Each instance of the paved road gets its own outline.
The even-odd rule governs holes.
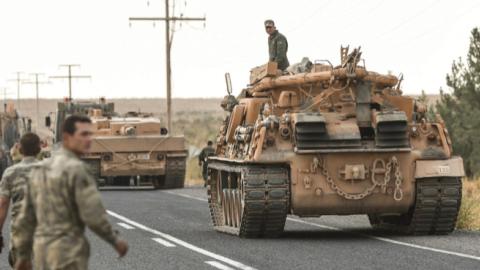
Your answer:
[[[365,216],[329,217],[302,219],[291,217],[287,221],[285,234],[277,239],[243,239],[215,232],[211,227],[205,191],[201,187],[167,191],[141,190],[103,190],[102,195],[112,221],[130,245],[130,252],[126,258],[119,260],[116,256],[112,248],[90,233],[92,252],[90,268],[95,270],[110,269],[121,270],[126,269],[296,269],[480,269],[480,233],[459,231],[447,236],[410,237],[382,234],[372,231]],[[0,255],[0,269],[7,269],[5,253]]]

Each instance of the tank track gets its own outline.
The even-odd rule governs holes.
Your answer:
[[[164,181],[160,188],[183,188],[185,183],[186,163],[186,157],[167,157],[166,164],[166,172]]]
[[[271,167],[252,165],[246,166],[224,166],[222,171],[230,173],[237,173],[240,177],[240,188],[230,189],[222,189],[225,194],[233,194],[233,196],[226,196],[230,201],[226,209],[225,204],[226,200],[219,201],[218,182],[214,179],[209,179],[208,190],[209,205],[214,228],[218,231],[236,235],[247,238],[270,237],[278,237],[283,231],[289,207],[290,194],[289,189],[289,175],[287,169],[279,166]],[[232,213],[237,207],[239,210],[239,221],[229,222],[228,213]]]
[[[417,190],[416,203],[412,215],[410,224],[405,232],[412,234],[448,234],[454,230],[459,209],[461,204],[462,186],[460,178],[435,178],[433,179],[423,179],[417,181]]]
[[[441,235],[451,233],[455,228],[458,214],[461,203],[462,189],[461,178],[441,178],[417,179],[416,184],[416,201],[410,212],[399,217],[380,217],[373,215],[369,216],[371,224],[375,227],[393,229],[407,234],[420,235]]]

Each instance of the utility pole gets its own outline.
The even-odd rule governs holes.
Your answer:
[[[40,82],[39,77],[43,75],[43,73],[31,73],[31,74],[34,78],[34,80],[32,81],[23,82],[26,84],[35,84],[36,94],[36,124],[37,132],[40,125],[40,120],[39,115],[40,117],[39,92],[39,85],[42,84],[49,84],[52,82],[48,81],[41,81]]]
[[[7,92],[8,88],[6,87],[2,87],[0,91],[3,97],[4,108],[4,112],[6,112],[7,102],[7,94],[9,94],[9,92]]]
[[[66,67],[68,71],[68,74],[66,75],[51,76],[48,78],[53,79],[68,79],[69,99],[72,100],[72,79],[91,79],[91,76],[87,75],[72,75],[72,67],[80,67],[80,65],[76,64],[64,64],[66,65],[61,65],[58,67]]]
[[[165,17],[130,17],[128,21],[163,21],[165,22],[166,60],[166,76],[167,114],[167,126],[169,133],[169,135],[172,130],[171,115],[171,49],[173,38],[173,33],[170,29],[170,22],[174,23],[178,21],[206,21],[206,17],[183,17],[183,14],[179,17],[174,16],[170,16],[169,11],[169,0],[165,0]]]
[[[13,81],[17,83],[17,110],[20,111],[20,98],[21,84],[26,81],[22,78],[22,76],[23,72],[18,72],[20,71],[16,72],[16,79],[11,79],[7,81]]]

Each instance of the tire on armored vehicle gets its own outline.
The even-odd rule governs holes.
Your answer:
[[[462,159],[452,154],[451,140],[443,121],[426,119],[426,106],[413,98],[401,94],[399,77],[369,71],[360,64],[361,54],[358,48],[349,53],[347,48],[341,48],[341,64],[337,66],[316,62],[285,73],[277,71],[275,62],[255,68],[251,71],[249,88],[243,89],[238,98],[232,96],[228,76],[227,87],[229,94],[221,103],[227,114],[218,134],[215,156],[209,157],[207,188],[210,213],[215,230],[244,237],[277,237],[283,232],[287,214],[302,217],[316,217],[324,215],[367,215],[374,228],[388,229],[414,235],[447,234],[454,230],[461,202],[463,167]]]

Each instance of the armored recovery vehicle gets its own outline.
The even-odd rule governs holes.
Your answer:
[[[288,213],[302,217],[315,217],[323,215],[341,215],[366,214],[374,228],[386,228],[410,234],[448,234],[454,229],[461,201],[461,178],[464,174],[462,158],[453,156],[449,135],[442,120],[430,121],[425,117],[426,107],[410,97],[402,95],[400,88],[401,78],[369,71],[360,62],[360,49],[348,53],[348,48],[341,48],[341,65],[333,66],[327,61],[308,62],[294,67],[287,74],[277,71],[275,62],[253,69],[249,86],[236,98],[229,93],[222,103],[222,107],[229,112],[218,134],[216,156],[209,158],[208,198],[213,225],[216,230],[245,237],[277,236],[282,233]]]
[[[134,185],[139,186],[152,185],[156,188],[182,188],[184,185],[187,151],[185,147],[185,138],[180,136],[176,137],[169,135],[167,130],[161,126],[160,120],[150,114],[130,112],[125,115],[115,114],[114,103],[107,103],[102,98],[99,103],[91,102],[73,102],[69,100],[58,104],[55,122],[55,137],[57,141],[61,141],[61,126],[66,116],[74,114],[82,114],[90,117],[94,127],[94,134],[90,153],[82,158],[90,165],[91,170],[98,180],[100,185]],[[52,121],[47,120],[47,124]]]

